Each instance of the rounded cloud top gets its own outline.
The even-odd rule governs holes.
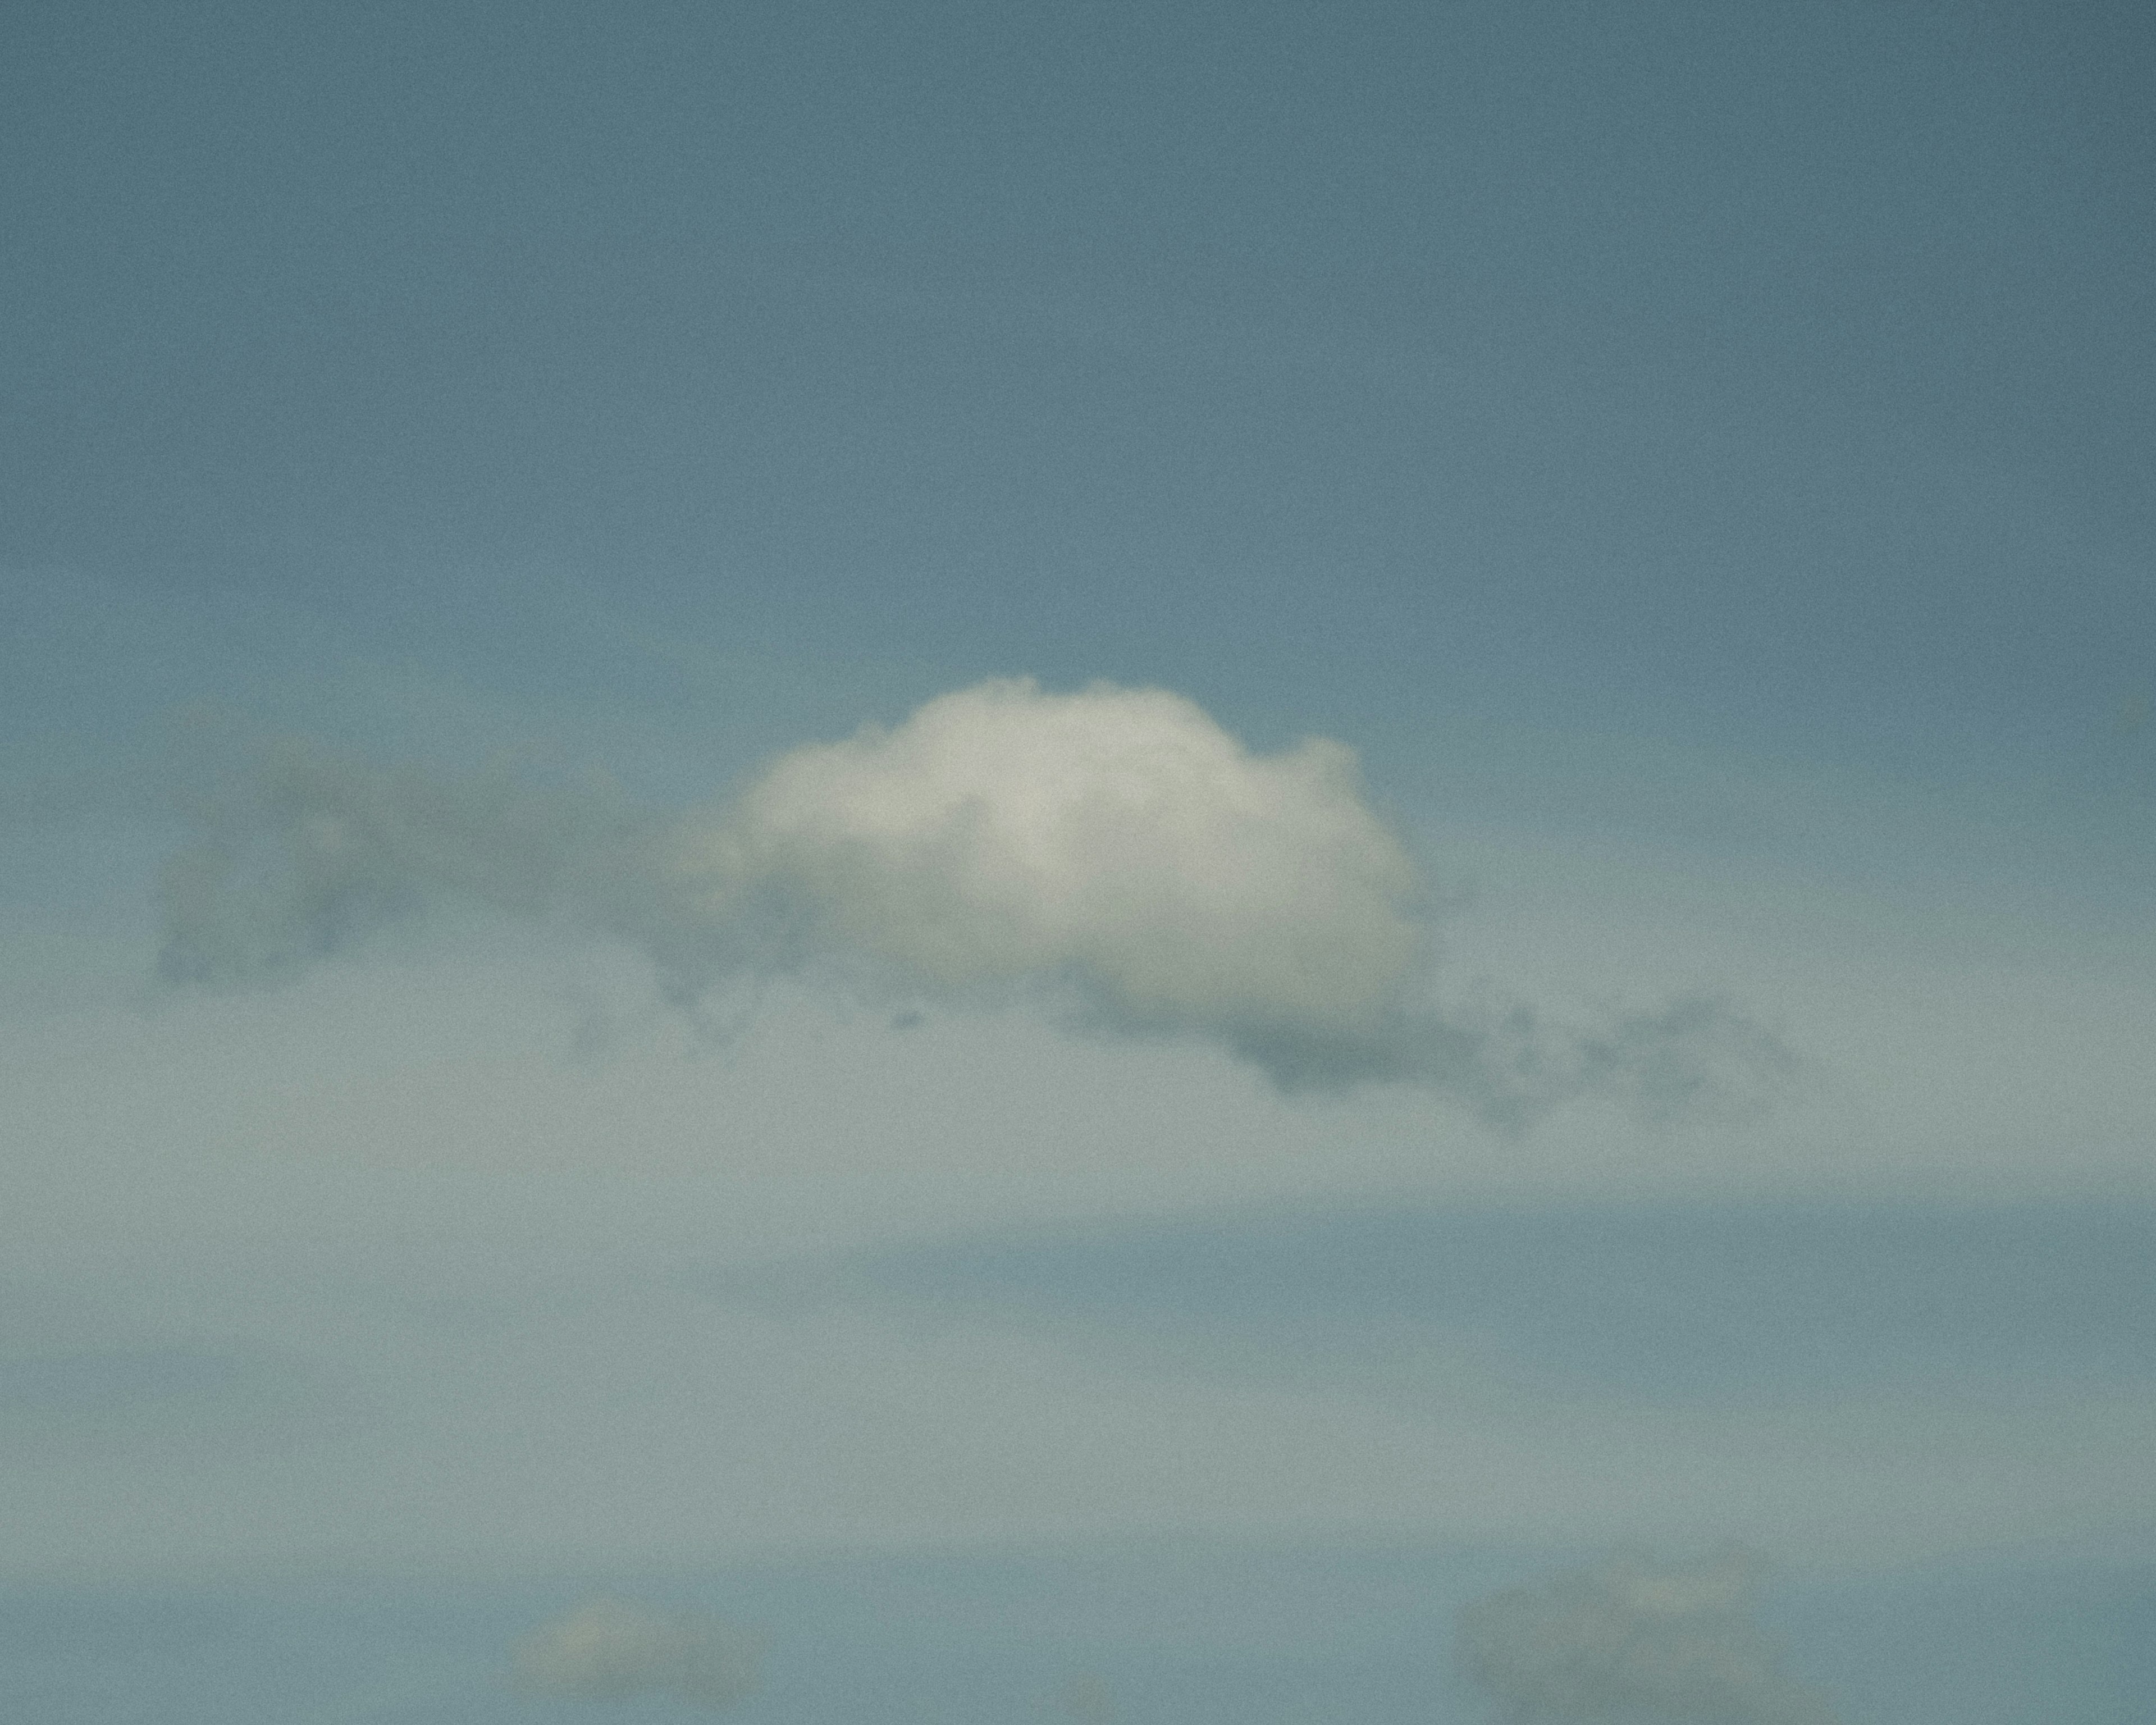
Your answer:
[[[1366,1033],[1394,1007],[1423,949],[1414,868],[1401,842],[1365,802],[1353,752],[1321,738],[1273,756],[1253,755],[1192,701],[1165,691],[1096,685],[1073,695],[1045,694],[1029,679],[990,682],[932,700],[896,729],[866,728],[844,742],[802,747],[780,757],[721,820],[689,838],[680,855],[715,912],[748,890],[777,882],[806,904],[824,940],[869,954],[927,985],[954,989],[1059,973],[1080,981],[1116,1018],[1142,1024],[1225,1026],[1254,1035],[1324,1026],[1330,1034]]]

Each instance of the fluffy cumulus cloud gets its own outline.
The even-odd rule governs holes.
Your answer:
[[[1168,692],[1097,685],[1068,695],[1005,680],[932,700],[900,726],[789,751],[726,802],[682,813],[639,809],[603,786],[543,788],[506,769],[460,778],[372,767],[292,745],[270,750],[200,808],[201,839],[172,860],[163,882],[166,975],[177,982],[218,985],[288,974],[377,924],[448,896],[601,931],[643,950],[672,999],[691,1004],[726,983],[788,972],[842,986],[950,999],[1000,999],[1032,990],[1121,1033],[1199,1034],[1224,1044],[1289,1088],[1389,1080],[1446,1090],[1496,1124],[1517,1126],[1572,1095],[1611,1094],[1652,1115],[1751,1095],[1780,1076],[1788,1059],[1773,1037],[1718,1002],[1699,999],[1584,1028],[1552,1026],[1521,1004],[1487,998],[1440,1008],[1430,991],[1431,931],[1407,848],[1367,800],[1352,752],[1323,738],[1272,755],[1253,754],[1194,703]]]
[[[677,865],[701,881],[708,919],[726,922],[743,894],[782,881],[814,915],[827,944],[861,952],[938,989],[961,989],[1055,975],[1074,978],[1124,1023],[1215,1029],[1246,1039],[1325,1029],[1344,1041],[1373,1037],[1400,998],[1423,947],[1414,869],[1400,842],[1366,803],[1351,752],[1322,739],[1271,757],[1254,757],[1192,702],[1163,691],[1095,687],[1073,696],[1045,695],[1029,682],[998,682],[933,700],[901,726],[787,753],[716,823],[684,835]]]
[[[1755,1620],[1760,1563],[1748,1553],[1732,1549],[1701,1561],[1666,1565],[1625,1555],[1538,1588],[1504,1591],[1466,1608],[1459,1625],[1463,1666],[1517,1725],[1555,1725],[1596,1721],[1650,1725],[1834,1725],[1835,1716],[1821,1697],[1787,1674],[1775,1642]]]
[[[758,1638],[701,1614],[660,1611],[616,1599],[598,1599],[539,1629],[516,1650],[511,1681],[520,1692],[539,1697],[604,1702],[658,1694],[713,1711],[726,1707],[754,1694],[760,1683],[761,1644]]]

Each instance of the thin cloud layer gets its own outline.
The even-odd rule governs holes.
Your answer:
[[[1460,1615],[1459,1645],[1464,1667],[1517,1725],[1567,1725],[1567,1722],[1624,1721],[1648,1725],[1834,1725],[1835,1717],[1822,1697],[1785,1673],[1779,1646],[1754,1619],[1761,1564],[1748,1553],[1732,1550],[1691,1563],[1661,1564],[1625,1555],[1536,1589],[1508,1589],[1468,1606]]]
[[[375,927],[447,897],[604,932],[644,952],[670,999],[689,1006],[727,985],[780,974],[813,975],[843,987],[951,1000],[1004,999],[1029,990],[1076,1006],[1081,1019],[1122,1034],[1192,1034],[1223,1044],[1288,1089],[1402,1081],[1449,1092],[1496,1126],[1517,1128],[1571,1096],[1609,1095],[1649,1117],[1756,1101],[1789,1074],[1790,1058],[1770,1034],[1722,1003],[1698,998],[1583,1029],[1550,1025],[1526,1006],[1486,997],[1440,1010],[1428,996],[1433,939],[1416,870],[1402,840],[1368,803],[1352,752],[1324,738],[1256,756],[1182,696],[1103,685],[1058,696],[1024,680],[991,682],[932,700],[901,725],[784,753],[729,801],[679,814],[639,809],[605,786],[543,789],[505,768],[463,778],[374,768],[294,744],[274,748],[198,811],[201,837],[169,863],[162,881],[164,975],[177,983],[222,987],[290,975]]]
[[[537,1697],[605,1702],[659,1694],[716,1712],[746,1699],[760,1686],[760,1639],[701,1614],[666,1612],[603,1597],[543,1626],[521,1644],[515,1656],[512,1681],[520,1692]]]

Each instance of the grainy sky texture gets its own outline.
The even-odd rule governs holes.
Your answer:
[[[2124,1725],[2156,1682],[2156,25],[2131,4],[783,5],[61,6],[27,0],[0,18],[0,1661],[1,1706],[47,1721],[503,1721],[726,1707],[742,1721],[1114,1717],[1183,1725],[1594,1717]],[[1596,1636],[1604,1687],[1550,1699],[1549,1636]]]

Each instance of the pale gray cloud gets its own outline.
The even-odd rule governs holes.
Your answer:
[[[1517,1725],[1565,1725],[1565,1722],[1634,1722],[1639,1725],[1834,1725],[1835,1716],[1823,1698],[1784,1671],[1778,1644],[1755,1620],[1761,1563],[1748,1553],[1732,1548],[1702,1560],[1667,1564],[1625,1553],[1543,1586],[1506,1590],[1466,1607],[1460,1619],[1460,1651],[1466,1669]]]
[[[1002,999],[1017,990],[1058,1001],[1081,1022],[1127,1034],[1195,1034],[1224,1045],[1289,1090],[1399,1081],[1450,1093],[1495,1126],[1514,1129],[1576,1096],[1609,1096],[1647,1117],[1757,1104],[1791,1076],[1794,1062],[1774,1035],[1723,1001],[1700,996],[1581,1026],[1557,1024],[1491,989],[1440,1007],[1430,993],[1435,932],[1415,866],[1401,839],[1367,800],[1352,752],[1323,738],[1272,755],[1254,754],[1182,696],[1100,684],[1060,696],[1022,680],[989,682],[931,701],[901,724],[785,752],[729,800],[681,814],[644,809],[608,785],[543,786],[506,767],[461,776],[377,768],[295,743],[274,746],[196,807],[199,838],[170,860],[161,884],[167,978],[214,987],[287,976],[367,931],[447,898],[604,933],[644,952],[669,999],[692,1006],[722,987],[789,972],[892,998]]]
[[[533,1697],[605,1702],[660,1694],[713,1711],[727,1707],[753,1695],[761,1682],[762,1638],[701,1614],[665,1611],[611,1598],[598,1598],[536,1630],[516,1649],[511,1680],[519,1692]]]

